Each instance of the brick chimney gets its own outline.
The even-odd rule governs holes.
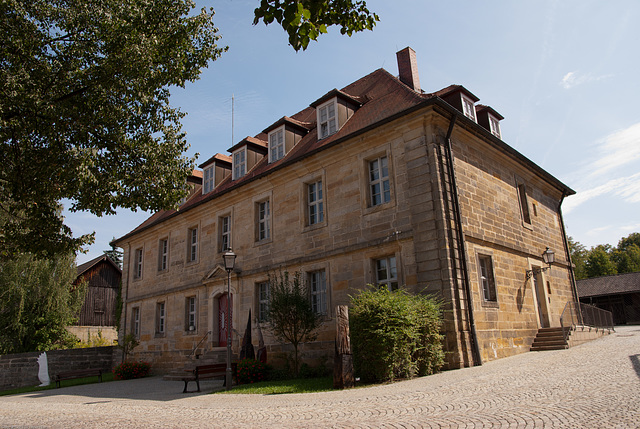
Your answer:
[[[400,81],[404,83],[415,91],[419,92],[421,91],[420,86],[416,55],[415,51],[409,47],[406,48],[396,53],[397,58]]]

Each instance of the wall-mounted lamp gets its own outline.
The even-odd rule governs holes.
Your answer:
[[[555,253],[546,246],[546,250],[542,254],[543,262],[548,265],[548,267],[542,268],[537,268],[530,270],[526,270],[526,278],[527,280],[531,278],[535,272],[541,272],[545,271],[549,269],[553,263],[555,258]]]

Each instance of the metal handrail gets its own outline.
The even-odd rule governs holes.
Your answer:
[[[211,335],[211,331],[209,331],[205,333],[205,334],[198,343],[192,350],[188,357],[191,357],[208,336],[210,333]]]
[[[613,316],[611,312],[591,305],[572,301],[567,302],[560,318],[560,322],[565,340],[567,340],[571,331],[576,329],[577,325],[592,327],[596,329],[607,329],[610,331],[614,331]]]

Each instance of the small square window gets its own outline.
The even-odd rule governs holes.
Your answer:
[[[498,119],[497,119],[489,114],[489,118],[490,130],[492,134],[499,138],[501,138],[500,125]]]
[[[261,241],[266,240],[270,238],[270,204],[269,200],[268,200],[257,203],[257,241]]]
[[[285,153],[285,130],[284,125],[278,129],[274,131],[269,134],[269,162],[274,162],[279,160],[284,157]]]
[[[320,180],[316,182],[307,184],[307,215],[308,213],[307,223],[309,226],[324,222],[324,207],[323,194],[322,181]]]
[[[262,282],[257,284],[258,302],[258,322],[264,322],[268,319],[269,301],[269,282]]]
[[[392,291],[398,289],[398,281],[396,263],[396,259],[394,255],[389,257],[375,260],[376,278],[376,282],[379,287],[385,287]]]
[[[369,161],[369,178],[370,200],[371,206],[376,206],[391,201],[389,174],[388,167],[388,158],[385,156]]]
[[[463,111],[464,115],[470,119],[474,121],[476,121],[475,109],[475,105],[473,101],[463,95],[462,97]]]
[[[483,293],[483,297],[485,301],[489,301],[493,302],[497,301],[497,296],[495,283],[493,271],[493,266],[491,257],[486,255],[479,255],[478,257],[480,281]]]
[[[197,260],[198,256],[198,229],[199,228],[195,227],[188,230],[188,249],[187,256],[188,262],[193,262]]]
[[[233,153],[233,180],[243,177],[246,173],[246,148],[243,148],[238,151]]]
[[[142,278],[143,268],[143,248],[139,248],[135,250],[134,255],[134,266],[133,277],[134,279],[138,279]]]
[[[315,314],[327,314],[327,297],[326,274],[324,270],[309,272],[309,285],[311,297],[311,306]]]
[[[169,248],[168,243],[168,239],[164,238],[159,241],[158,260],[158,271],[163,271],[167,270],[168,266],[168,254]]]
[[[337,132],[336,100],[332,100],[318,108],[319,139],[325,138]]]

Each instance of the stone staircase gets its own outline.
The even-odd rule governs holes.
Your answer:
[[[561,327],[555,327],[553,328],[540,328],[531,346],[530,351],[538,351],[557,350],[568,349],[569,345],[563,334],[563,331]]]
[[[187,362],[183,368],[174,369],[169,373],[163,376],[163,380],[176,381],[180,381],[186,374],[185,370],[193,369],[197,366],[202,365],[206,365],[222,363],[226,363],[226,355],[227,351],[226,347],[215,347],[215,348],[208,350],[203,355],[195,355],[191,357],[189,362]],[[234,358],[232,355],[232,362]]]

